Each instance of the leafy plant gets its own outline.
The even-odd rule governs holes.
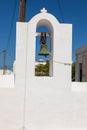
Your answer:
[[[49,76],[49,61],[46,61],[48,62],[44,65],[45,64],[40,64],[36,65],[35,70],[35,76]]]

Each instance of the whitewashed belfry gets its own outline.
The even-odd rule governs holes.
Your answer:
[[[64,105],[69,103],[67,99],[69,95],[68,91],[70,90],[71,82],[71,76],[72,50],[72,25],[70,24],[60,24],[57,19],[44,8],[43,8],[40,13],[36,15],[27,23],[22,23],[18,22],[17,25],[17,31],[16,52],[16,80],[15,78],[16,87],[20,88],[20,93],[25,95],[26,99],[25,111],[25,126],[27,129],[31,128],[31,130],[36,130],[36,129],[40,130],[42,129],[49,130],[47,129],[53,130],[55,126],[56,124],[56,126],[55,130],[58,130],[59,127],[62,127],[62,114],[61,114],[60,118],[58,113],[64,111],[65,113],[66,105]],[[35,76],[35,56],[36,42],[36,38],[39,34],[36,32],[37,28],[42,27],[40,26],[45,26],[50,32],[50,48],[51,46],[50,55],[50,73],[48,77],[46,76]],[[63,103],[60,102],[60,100],[63,100]],[[23,89],[24,91],[26,93],[23,93]],[[22,111],[20,110],[20,111],[22,115]],[[60,123],[57,122],[60,120]],[[56,111],[56,116],[55,114]]]
[[[72,24],[65,24],[59,23],[57,19],[44,8],[42,8],[40,13],[36,15],[28,22],[23,22],[21,21],[17,23],[16,32],[16,58],[14,66],[14,70],[15,74],[7,75],[0,75],[0,130],[78,130],[83,130],[87,129],[87,83],[71,82],[71,74],[72,52]],[[39,64],[47,64],[46,60],[49,60],[49,76],[35,76],[35,65],[38,63],[35,58],[39,57],[35,51],[42,45],[42,41],[47,45],[45,56],[45,58],[39,60]],[[81,54],[77,62],[81,63],[82,56],[85,56]],[[41,53],[40,58],[44,57],[44,52],[39,50]],[[38,38],[41,40],[41,43],[37,46]],[[46,27],[47,30],[44,31],[43,27]],[[78,50],[80,54],[84,48],[82,50]],[[87,57],[82,57],[86,61]],[[41,37],[41,34],[44,34],[43,37]],[[45,37],[45,43],[43,40]],[[48,48],[50,43],[50,49]],[[20,2],[24,2],[24,0]],[[48,43],[49,40],[49,45]]]
[[[46,12],[48,11],[44,9],[46,8],[43,8],[40,13],[35,16],[27,23],[22,23],[18,22],[17,25],[17,36],[16,53],[16,68],[17,72],[16,76],[25,76],[25,72],[24,68],[28,69],[27,70],[27,76],[29,79],[33,79],[32,78],[36,80],[37,79],[34,74],[35,68],[35,55],[36,43],[36,39],[37,35],[38,35],[36,31],[38,27],[42,26],[46,26],[50,31],[51,42],[50,44],[51,48],[50,68],[50,75],[51,79],[55,77],[56,80],[61,83],[61,80],[65,80],[62,83],[66,82],[68,78],[68,83],[72,82],[71,81],[71,66],[69,66],[72,62],[72,25],[70,24],[60,24],[54,16]],[[22,66],[23,70],[21,72],[21,68]],[[22,55],[19,55],[21,51],[22,52],[24,52],[20,54]],[[67,76],[65,76],[65,73],[67,73]],[[20,65],[21,63],[22,61],[22,65]],[[24,63],[28,62],[27,63],[27,64]]]

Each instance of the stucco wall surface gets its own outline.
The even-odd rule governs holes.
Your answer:
[[[14,74],[9,74],[11,75],[0,75],[0,87],[3,88],[14,88]]]
[[[48,13],[39,13],[34,17],[27,23],[17,23],[16,52],[16,60],[15,65],[16,63],[15,72],[15,87],[13,88],[0,88],[0,129],[3,130],[26,130],[22,128],[24,127],[23,126],[28,130],[73,130],[77,129],[79,130],[87,128],[87,106],[86,102],[87,100],[87,96],[86,92],[82,92],[72,91],[71,85],[72,86],[73,86],[71,82],[71,73],[72,53],[72,25],[70,24],[60,24],[53,15],[52,15]],[[53,75],[49,77],[38,77],[34,76],[35,70],[35,54],[36,32],[36,28],[42,25],[46,25],[51,31],[53,37],[52,41],[53,45],[53,55],[51,63],[53,63]],[[66,65],[64,63],[70,63]],[[7,83],[7,87],[9,82]],[[13,87],[14,83],[12,83]]]
[[[42,129],[42,130],[46,129],[47,130],[51,129],[51,130],[55,129],[56,130],[58,129],[63,130],[85,130],[87,127],[87,102],[86,104],[87,98],[87,83],[72,83],[72,89],[70,85],[71,90],[64,89],[61,85],[57,84],[57,80],[54,85],[51,80],[44,77],[45,78],[40,79],[36,79],[37,82],[33,83],[35,82],[32,80],[27,81],[30,83],[25,90],[25,84],[24,86],[20,86],[13,88],[2,88],[0,83],[0,129],[5,130],[9,129],[10,130],[23,130],[22,127],[23,129],[24,115],[23,117],[24,111],[24,97],[26,97],[25,107],[25,125],[26,129],[34,130],[38,129],[38,130]],[[44,81],[45,82],[45,86],[41,83]],[[52,84],[50,85],[49,86],[49,81]],[[7,87],[9,83],[8,81],[7,85]],[[20,83],[23,84],[23,82]],[[12,87],[14,85],[13,83]],[[73,89],[74,86],[74,91]],[[82,89],[83,86],[83,91]],[[77,90],[78,87],[78,92]],[[76,90],[75,88],[76,86]],[[26,91],[26,95],[25,93]]]

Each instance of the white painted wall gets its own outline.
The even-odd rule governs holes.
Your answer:
[[[14,88],[14,74],[9,74],[11,75],[7,74],[9,75],[0,75],[0,88]]]
[[[15,87],[13,88],[0,88],[0,129],[3,130],[24,130],[23,127],[23,123],[27,130],[76,130],[84,130],[87,126],[87,93],[83,92],[71,91],[73,85],[75,86],[75,84],[72,85],[71,82],[71,66],[57,63],[58,62],[63,63],[61,62],[71,63],[72,61],[71,56],[72,58],[72,25],[68,24],[60,24],[53,15],[52,15],[48,13],[42,13],[38,14],[34,17],[27,23],[17,23],[17,27],[16,50],[16,66],[15,83]],[[39,25],[44,24],[50,28],[53,29],[53,37],[54,35],[53,42],[54,46],[53,53],[53,77],[35,77],[34,75],[35,59],[35,46],[36,38],[35,40],[36,30],[36,26],[41,26]]]
[[[27,23],[17,23],[17,42],[16,49],[17,47],[16,56],[16,87],[20,87],[20,93],[22,93],[22,90],[26,88],[26,118],[25,125],[27,129],[35,130],[36,129],[48,130],[49,129],[51,130],[55,128],[56,130],[59,128],[65,127],[69,121],[69,119],[66,115],[63,119],[64,112],[65,114],[67,110],[71,111],[69,109],[71,105],[70,101],[68,100],[70,95],[69,90],[70,90],[71,82],[71,66],[62,64],[59,63],[72,63],[72,34],[72,25],[70,24],[60,24],[54,16],[48,13],[40,13],[35,16]],[[49,28],[51,32],[51,36],[53,36],[53,40],[51,42],[51,46],[53,46],[53,58],[51,62],[52,63],[53,61],[53,77],[36,77],[34,76],[35,66],[35,54],[36,34],[36,28],[42,25],[44,25]],[[23,113],[20,110],[21,114]],[[22,52],[21,54],[20,56],[20,52]],[[65,122],[65,118],[67,119]],[[23,63],[23,64],[20,63],[24,62]]]

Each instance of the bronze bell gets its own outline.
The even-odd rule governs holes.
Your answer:
[[[50,55],[50,53],[47,48],[47,45],[46,44],[42,44],[41,47],[40,51],[39,51],[38,55],[42,55],[45,56]]]
[[[50,55],[50,51],[49,53],[46,43],[46,33],[45,32],[41,32],[41,39],[40,37],[41,46],[40,50],[38,54],[39,55],[45,56]]]

